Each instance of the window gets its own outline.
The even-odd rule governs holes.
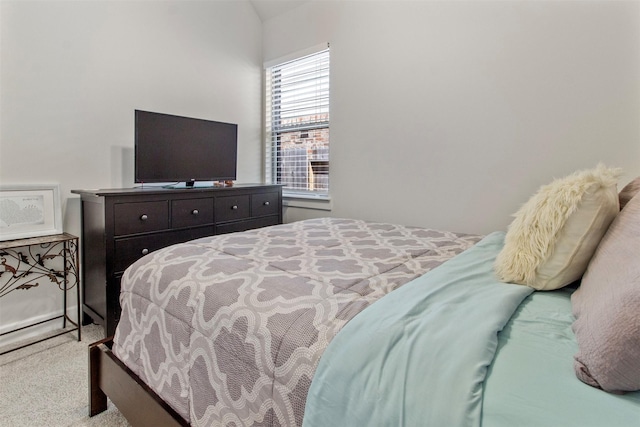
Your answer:
[[[272,66],[266,68],[266,139],[265,162],[266,182],[282,184],[284,195],[328,196],[329,192],[329,48]]]

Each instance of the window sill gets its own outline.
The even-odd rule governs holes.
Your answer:
[[[283,194],[283,206],[288,207],[319,210],[330,211],[332,210],[332,204],[330,196],[311,195],[301,194]]]

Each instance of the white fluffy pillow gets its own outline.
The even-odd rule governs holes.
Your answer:
[[[573,282],[582,276],[599,242],[619,210],[618,195],[616,185],[621,170],[614,168],[608,168],[601,164],[594,169],[581,171],[541,187],[537,193],[516,213],[505,237],[505,244],[495,263],[496,274],[502,281],[526,285],[539,290],[550,290],[557,289]]]

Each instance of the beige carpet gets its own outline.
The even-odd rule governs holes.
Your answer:
[[[89,344],[103,338],[102,328],[95,325],[83,327],[81,343],[77,341],[77,336],[74,332],[0,356],[0,426],[23,427],[91,426],[96,427],[129,426],[126,420],[110,402],[107,411],[91,418],[88,417],[88,364],[87,348]]]

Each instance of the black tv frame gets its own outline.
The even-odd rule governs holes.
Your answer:
[[[237,124],[141,110],[135,110],[135,135],[134,182],[139,184],[152,183],[174,183],[185,182],[187,188],[191,188],[199,181],[233,181],[237,179]]]

